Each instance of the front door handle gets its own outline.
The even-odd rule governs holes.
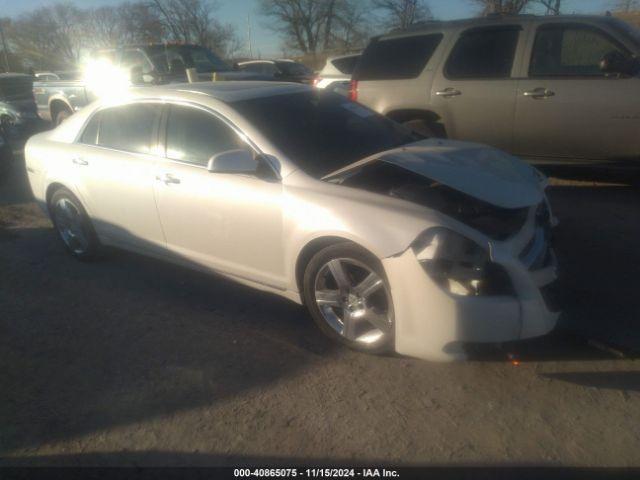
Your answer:
[[[161,181],[166,185],[173,184],[179,184],[181,183],[180,179],[175,177],[171,174],[170,173],[166,173],[163,177],[158,176],[157,175],[156,180]]]
[[[88,162],[87,161],[83,159],[78,157],[79,158],[75,158],[71,161],[76,165],[83,166],[87,166],[88,164]]]
[[[445,90],[437,91],[435,93],[436,95],[441,97],[450,98],[448,97],[458,96],[462,94],[462,92],[456,89],[450,87],[448,88],[443,89]]]
[[[549,90],[545,88],[536,88],[536,89],[528,91],[524,91],[523,96],[528,97],[535,99],[547,98],[551,97],[555,95],[555,92]]]

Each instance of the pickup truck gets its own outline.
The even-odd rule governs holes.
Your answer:
[[[224,80],[270,80],[266,76],[247,72],[238,72],[207,48],[197,45],[175,44],[151,44],[93,51],[91,58],[95,60],[106,60],[115,67],[129,72],[131,83],[136,85],[178,83],[187,81],[186,69],[195,67],[199,81]],[[92,87],[81,80],[74,81],[43,81],[34,83],[34,93],[40,117],[57,125],[74,113],[95,99],[96,95]]]

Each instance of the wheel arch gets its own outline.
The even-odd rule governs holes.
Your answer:
[[[298,292],[302,292],[303,288],[303,280],[306,267],[313,256],[323,249],[329,246],[340,243],[350,243],[355,245],[377,258],[380,257],[370,250],[372,249],[366,247],[363,243],[345,236],[333,235],[324,235],[313,239],[307,242],[300,250],[296,258],[294,274],[296,285]],[[301,293],[301,299],[304,304],[303,296]]]
[[[49,109],[51,117],[51,121],[54,122],[58,113],[63,110],[67,110],[71,113],[73,113],[73,109],[69,102],[65,99],[61,97],[52,97],[49,102]]]

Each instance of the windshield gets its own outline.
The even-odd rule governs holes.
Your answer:
[[[297,76],[306,75],[312,75],[312,71],[302,64],[294,62],[275,62],[280,70],[287,75],[299,75]]]
[[[197,73],[207,73],[225,71],[229,71],[233,69],[223,60],[217,56],[210,50],[204,47],[188,45],[181,46],[171,45],[167,46],[160,45],[146,48],[147,54],[153,63],[157,71],[167,73],[172,69],[169,67],[177,63],[185,68],[196,68]]]
[[[304,171],[314,177],[319,178],[370,155],[416,141],[418,137],[402,126],[357,103],[352,102],[341,96],[330,92],[316,91],[305,92],[257,98],[235,102],[233,106],[272,143]]]

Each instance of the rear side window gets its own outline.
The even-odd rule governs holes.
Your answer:
[[[101,113],[99,112],[94,115],[86,126],[82,134],[79,142],[88,145],[96,145],[100,120]]]
[[[445,76],[450,79],[497,79],[510,77],[512,67],[520,29],[520,27],[514,27],[468,30],[462,34],[453,49],[445,65]]]
[[[150,153],[153,142],[153,137],[160,114],[161,107],[157,104],[148,104],[142,103],[105,109],[100,114],[101,118],[97,144],[109,148],[138,153]]]
[[[332,60],[332,62],[336,69],[340,72],[347,75],[351,75],[353,72],[360,57],[358,56],[354,56],[352,57],[340,58]]]
[[[207,166],[209,159],[214,155],[225,151],[243,148],[249,148],[228,125],[211,114],[199,109],[179,106],[170,106],[169,116],[167,122],[166,147],[167,157],[173,159],[203,166]]]
[[[412,36],[379,40],[373,40],[365,50],[354,72],[354,78],[358,80],[383,80],[416,78],[422,72],[442,39],[442,34],[432,34],[430,35]]]
[[[532,54],[529,72],[530,76],[603,76],[599,64],[604,55],[611,52],[619,52],[625,55],[629,53],[603,32],[591,27],[554,25],[542,27],[538,30]]]

